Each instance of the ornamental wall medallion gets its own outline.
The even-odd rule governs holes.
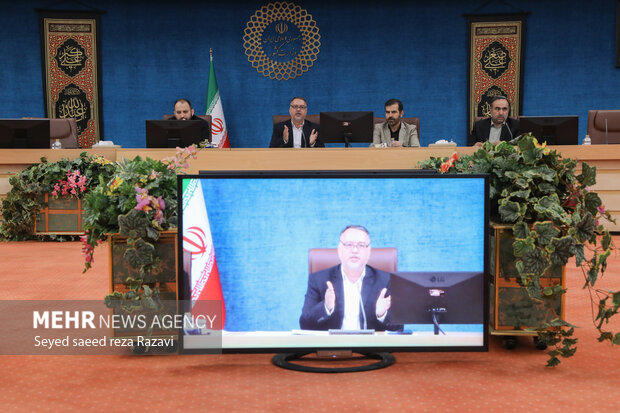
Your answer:
[[[245,53],[250,63],[257,71],[267,77],[277,80],[288,80],[300,76],[312,67],[319,54],[320,42],[320,36],[318,27],[310,14],[299,6],[289,2],[275,2],[268,4],[255,12],[246,25],[243,36]]]

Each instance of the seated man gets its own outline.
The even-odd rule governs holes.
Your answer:
[[[196,116],[195,117],[194,110],[189,100],[184,98],[180,98],[174,102],[174,118],[171,118],[171,120],[198,120],[203,122],[201,130],[201,140],[208,140],[210,137],[209,123],[203,119]]]
[[[368,231],[363,226],[351,225],[341,231],[339,244],[337,249],[339,259],[341,264],[309,275],[308,285],[300,321],[300,329],[313,330],[342,329],[347,330],[371,329],[384,331],[402,329],[402,326],[390,325],[390,316],[389,311],[391,303],[389,274],[367,265],[371,250]]]
[[[373,142],[371,146],[382,144],[393,147],[420,147],[417,129],[415,125],[411,125],[400,121],[404,113],[403,109],[403,105],[401,101],[397,99],[390,99],[385,104],[385,113],[386,121],[375,125],[373,135]]]
[[[317,125],[305,120],[307,113],[307,104],[305,99],[301,97],[294,97],[290,102],[289,112],[292,119],[274,125],[273,130],[272,137],[269,148],[286,147],[302,148],[305,147],[325,147],[318,137],[319,127]]]
[[[508,116],[510,112],[510,104],[506,97],[500,96],[496,96],[491,101],[491,119],[485,118],[475,123],[470,138],[470,144],[477,147],[481,146],[483,142],[487,141],[496,144],[502,141],[510,141],[518,136],[519,121]]]

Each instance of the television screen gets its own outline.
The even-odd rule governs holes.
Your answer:
[[[521,116],[519,119],[519,133],[532,133],[537,139],[541,143],[545,142],[549,145],[578,145],[578,116]]]
[[[202,140],[202,131],[205,126],[205,122],[201,120],[146,120],[146,148],[165,148],[186,147],[192,144],[199,144]]]
[[[15,149],[41,149],[45,148],[49,149],[51,145],[50,138],[50,123],[48,119],[0,119],[0,148]]]
[[[482,351],[488,349],[487,222],[488,181],[486,176],[425,174],[413,171],[216,172],[179,176],[179,258],[179,296],[187,305],[182,311],[192,319],[207,313],[209,322],[185,325],[179,333],[180,351],[186,353],[213,352],[218,345],[223,352],[295,352],[328,350],[375,351]],[[445,305],[456,305],[449,315],[440,320],[441,334],[435,334],[435,324],[424,306],[414,301],[422,299],[414,284],[425,284],[415,274],[441,273],[439,288],[448,289]],[[410,288],[395,292],[394,277],[407,277]],[[474,317],[457,317],[456,312],[472,313]]]
[[[320,112],[320,125],[321,141],[325,143],[344,143],[347,147],[352,143],[369,143],[373,141],[374,115],[372,111],[365,112]]]

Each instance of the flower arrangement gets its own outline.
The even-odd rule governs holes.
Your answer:
[[[86,183],[87,179],[86,176],[81,175],[79,170],[72,171],[70,170],[66,172],[67,180],[59,179],[55,185],[51,193],[53,197],[58,197],[60,195],[71,195],[76,196],[80,193],[86,192],[87,188]]]
[[[615,222],[591,187],[596,184],[596,168],[582,162],[580,175],[576,173],[577,160],[563,158],[555,151],[538,142],[530,133],[517,138],[515,145],[505,142],[494,145],[487,142],[473,154],[459,157],[455,154],[446,159],[432,158],[419,164],[420,168],[437,170],[443,173],[490,174],[491,216],[498,221],[511,224],[514,237],[513,248],[521,284],[535,300],[555,300],[566,292],[559,286],[542,288],[540,278],[551,265],[566,265],[570,257],[575,257],[576,265],[582,269],[585,282],[584,288],[588,288],[593,298],[594,322],[600,334],[599,341],[609,341],[613,344],[620,344],[620,334],[606,330],[609,320],[617,313],[620,306],[620,292],[595,289],[596,280],[604,274],[613,245],[611,235],[599,221],[603,219]],[[576,350],[577,339],[573,338],[574,326],[556,316],[553,320],[538,329],[538,338],[550,347],[548,365],[553,366],[560,363],[559,357],[570,357]]]
[[[113,176],[99,178],[98,184],[85,198],[84,206],[86,235],[82,238],[85,261],[85,271],[92,267],[94,248],[110,234],[118,233],[130,237],[131,243],[137,243],[145,248],[138,261],[143,263],[138,266],[142,272],[148,272],[157,262],[151,243],[158,239],[160,231],[176,228],[177,218],[177,190],[176,173],[188,165],[188,159],[197,157],[197,147],[193,145],[187,148],[178,148],[175,156],[160,161],[148,158],[144,159],[138,156],[131,160],[118,161]]]
[[[161,161],[138,157],[117,162],[114,174],[106,178],[101,178],[98,184],[85,198],[84,204],[86,233],[82,238],[82,250],[85,260],[84,272],[92,267],[95,248],[110,234],[117,234],[126,237],[127,242],[123,257],[130,269],[122,281],[128,286],[126,291],[115,291],[104,298],[105,305],[118,311],[139,312],[149,317],[155,315],[163,316],[169,310],[160,298],[159,284],[162,261],[158,254],[156,244],[162,232],[177,227],[177,174],[183,168],[188,167],[188,159],[197,157],[197,147],[193,145],[187,148],[177,148],[176,155]],[[153,328],[149,328],[146,334],[150,337]],[[133,349],[140,352],[146,349]]]
[[[2,203],[2,222],[0,222],[0,239],[9,240],[23,240],[36,238],[47,239],[64,239],[68,236],[52,235],[35,235],[33,231],[35,218],[43,206],[39,199],[41,194],[48,193],[57,198],[62,196],[77,197],[82,197],[101,180],[111,176],[115,167],[113,163],[99,156],[89,156],[84,152],[77,158],[72,160],[64,159],[57,162],[48,162],[46,158],[41,158],[41,163],[32,165],[21,172],[9,178],[9,183],[13,186]]]

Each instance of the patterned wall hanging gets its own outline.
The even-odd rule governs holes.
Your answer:
[[[103,137],[101,105],[101,77],[99,43],[99,12],[47,11],[39,11],[43,65],[43,79],[46,116],[50,118],[76,118],[78,128],[78,142],[81,148],[89,148]]]
[[[468,15],[468,113],[468,137],[476,117],[490,116],[490,100],[496,96],[506,96],[510,102],[511,106],[510,116],[514,117],[522,114],[523,71],[525,30],[526,14],[510,14],[506,15]]]

